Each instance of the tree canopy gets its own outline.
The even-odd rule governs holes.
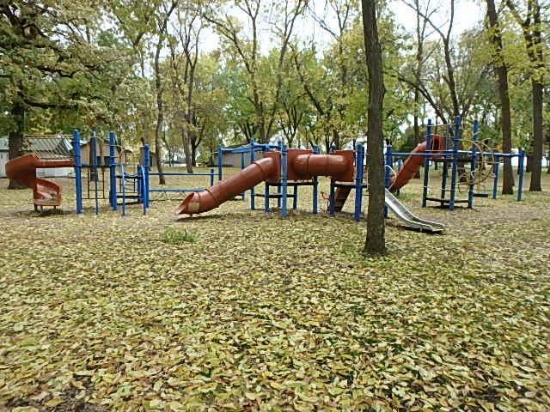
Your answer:
[[[192,159],[207,160],[217,145],[282,139],[292,146],[320,145],[323,150],[343,147],[367,132],[368,75],[359,1],[337,0],[307,2],[282,0],[268,2],[259,0],[204,2],[115,0],[111,1],[53,0],[40,3],[21,0],[1,4],[0,10],[0,82],[1,132],[10,135],[10,157],[20,154],[24,133],[115,129],[125,144],[136,147],[142,141],[154,143],[162,158],[179,151]],[[526,147],[535,172],[544,153],[548,120],[548,77],[549,7],[542,2],[530,0],[496,2],[497,25],[484,23],[483,14],[465,30],[457,28],[457,0],[453,0],[442,9],[434,0],[402,0],[394,3],[415,13],[415,28],[401,26],[394,10],[386,2],[378,2],[377,19],[387,93],[383,109],[383,133],[396,147],[407,143],[414,128],[414,141],[421,140],[421,129],[429,116],[444,125],[460,114],[467,129],[475,117],[482,121],[484,137],[495,147],[502,147],[502,106],[498,94],[497,61],[507,66],[511,112],[511,141],[505,144],[506,149]],[[500,30],[501,49],[495,54],[494,31]],[[534,181],[530,188],[541,189]]]

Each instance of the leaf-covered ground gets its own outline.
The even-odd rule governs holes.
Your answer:
[[[403,230],[394,217],[387,220],[388,257],[374,261],[361,256],[366,231],[365,222],[355,223],[347,212],[333,219],[324,214],[312,215],[309,196],[300,198],[300,210],[283,219],[278,215],[248,210],[248,201],[232,201],[202,216],[180,220],[172,214],[177,201],[155,201],[146,217],[137,206],[130,207],[125,218],[103,206],[98,217],[89,206],[82,216],[75,215],[69,181],[63,214],[33,214],[30,191],[7,191],[5,179],[0,190],[1,247],[0,265],[0,410],[23,411],[258,410],[429,411],[547,411],[550,407],[549,313],[550,193],[527,194],[520,204],[509,195],[498,200],[478,199],[474,210],[449,211],[420,207],[420,181],[407,185],[401,198],[417,215],[446,224],[444,235],[431,235]],[[544,187],[550,188],[550,179],[545,175]]]

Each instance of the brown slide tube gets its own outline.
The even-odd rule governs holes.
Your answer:
[[[42,205],[57,206],[61,204],[61,187],[54,182],[36,177],[36,168],[43,168],[73,167],[75,163],[71,160],[54,160],[42,161],[34,154],[28,154],[6,162],[5,168],[7,177],[17,183],[33,189],[33,201],[35,205]]]
[[[273,157],[266,157],[253,162],[239,173],[224,180],[219,182],[210,188],[200,192],[196,192],[188,195],[178,207],[175,212],[177,214],[197,214],[211,210],[219,206],[226,201],[270,178],[278,175],[279,171],[278,162]]]
[[[415,156],[414,153],[424,153],[426,150],[427,142],[422,142],[416,146],[416,148],[411,152],[411,156],[408,157],[404,163],[402,168],[395,177],[389,189],[392,192],[396,192],[408,183],[423,165],[425,158],[424,156]],[[433,135],[432,139],[432,150],[437,151],[444,150],[444,141],[442,137],[438,135]]]

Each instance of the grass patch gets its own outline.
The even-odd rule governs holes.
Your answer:
[[[196,241],[195,236],[185,230],[183,231],[168,227],[170,228],[165,229],[162,239],[163,242],[165,243],[174,245],[184,243],[195,243]]]

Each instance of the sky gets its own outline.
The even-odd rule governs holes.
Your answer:
[[[483,16],[484,12],[476,2],[471,0],[456,0],[454,28],[459,33],[470,28],[478,22]],[[409,31],[415,30],[416,21],[415,12],[409,7],[405,5],[402,0],[392,0],[390,3],[391,10],[395,13],[397,22]],[[431,0],[432,3],[440,6],[436,8],[436,13],[434,16],[434,21],[443,24],[448,21],[449,11],[445,5],[449,4],[449,0]]]
[[[455,17],[453,29],[453,33],[457,34],[475,25],[482,17],[483,9],[473,0],[456,0],[455,13]],[[330,35],[318,25],[318,23],[310,16],[302,19],[295,29],[295,33],[304,39],[311,39],[313,36],[318,44],[328,44],[332,39]],[[397,23],[407,31],[414,32],[416,23],[415,12],[410,8],[404,4],[403,0],[389,0],[389,8],[394,12]],[[423,2],[430,2],[435,10],[433,17],[433,21],[443,26],[448,22],[449,14],[448,5],[450,0],[423,0]],[[203,36],[203,43],[201,48],[203,52],[213,50],[219,45],[214,35]],[[319,16],[324,16],[325,0],[313,0],[311,3]],[[270,34],[266,27],[266,31],[260,32],[261,39],[260,42],[265,48],[269,47],[270,42],[269,38]],[[334,17],[328,15],[325,20],[332,26],[335,22]]]

